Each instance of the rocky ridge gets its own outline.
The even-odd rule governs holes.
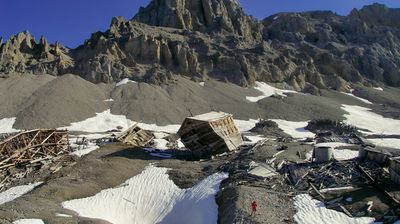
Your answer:
[[[399,61],[400,46],[399,41],[400,35],[399,24],[400,10],[388,8],[379,4],[367,6],[360,10],[353,10],[347,17],[328,12],[284,13],[271,16],[261,21],[257,21],[244,13],[238,1],[222,0],[165,0],[154,0],[145,8],[141,8],[131,21],[120,17],[113,18],[110,29],[105,32],[96,32],[82,45],[75,49],[69,50],[58,44],[43,47],[41,43],[34,42],[32,37],[25,33],[19,34],[0,46],[0,74],[24,73],[61,75],[67,73],[77,74],[92,82],[114,82],[125,78],[157,84],[173,82],[175,75],[183,75],[198,79],[212,78],[244,86],[253,85],[255,81],[276,82],[285,82],[296,90],[315,93],[317,88],[330,88],[340,90],[349,90],[351,83],[369,85],[383,83],[393,86],[400,86]]]

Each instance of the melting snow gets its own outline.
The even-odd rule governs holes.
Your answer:
[[[327,209],[323,203],[317,200],[311,198],[311,196],[307,194],[302,194],[295,197],[295,201],[294,204],[296,208],[297,212],[294,217],[296,223],[301,224],[329,223],[332,224],[370,224],[374,223],[374,218],[367,217],[353,218],[349,217],[343,213],[333,210]]]
[[[328,142],[324,143],[321,143],[315,144],[315,147],[329,147],[333,148],[333,157],[337,160],[348,160],[352,159],[357,158],[359,153],[358,150],[342,149],[335,149],[338,147],[355,146],[352,144],[345,143],[339,142]]]
[[[8,118],[0,119],[0,134],[16,132],[20,131],[15,129],[14,130],[13,126],[16,120],[16,118],[14,117],[12,118]]]
[[[128,180],[118,188],[106,189],[91,197],[64,202],[61,204],[64,208],[72,210],[84,217],[102,219],[115,224],[132,224],[136,223],[140,224],[167,223],[183,223],[202,224],[217,223],[218,213],[218,207],[215,201],[215,196],[218,191],[221,181],[229,176],[223,173],[218,173],[208,177],[192,188],[188,189],[181,189],[175,185],[173,181],[169,179],[167,168],[160,168],[150,165],[140,174]]]
[[[391,118],[386,118],[378,114],[371,112],[371,109],[363,107],[357,106],[346,105],[342,105],[342,109],[349,113],[344,115],[345,119],[345,123],[355,126],[361,129],[366,129],[370,131],[363,131],[364,133],[371,134],[383,134],[387,135],[394,134],[400,134],[400,120],[396,120]]]
[[[37,183],[31,184],[18,186],[11,188],[5,191],[0,193],[0,205],[12,201],[17,198],[18,198],[27,193],[31,191],[36,187],[42,184],[44,182],[39,182]]]
[[[167,140],[163,139],[155,139],[153,140],[154,144],[154,148],[157,149],[165,150],[168,149],[167,143],[168,144],[169,142]]]
[[[71,131],[94,132],[105,132],[109,130],[116,129],[117,126],[120,126],[126,129],[133,125],[135,123],[128,119],[123,115],[113,115],[110,110],[107,110],[101,113],[96,113],[96,116],[79,122],[71,123],[71,125],[67,127],[63,127],[63,129],[67,129]]]
[[[257,102],[261,100],[262,99],[269,97],[273,95],[276,95],[287,96],[283,93],[298,93],[295,91],[289,90],[285,90],[279,89],[262,82],[256,82],[256,84],[254,88],[258,90],[263,93],[263,95],[256,97],[246,97],[247,100],[251,102]]]
[[[277,119],[271,119],[271,121],[273,121],[277,123],[280,129],[281,129],[286,133],[290,135],[294,138],[312,138],[316,135],[315,134],[305,129],[305,128],[308,124],[308,121],[300,122],[289,121]]]
[[[123,85],[130,83],[137,83],[134,81],[128,79],[130,78],[126,78],[122,80],[116,84],[117,87]]]
[[[113,99],[109,98],[111,99],[106,99],[105,102],[113,102],[115,100]]]
[[[123,127],[124,130],[130,127],[134,124],[136,124],[136,122],[130,120],[124,115],[115,115],[111,113],[110,109],[100,113],[96,113],[96,116],[82,121],[78,122],[71,123],[71,125],[67,127],[62,127],[62,129],[67,129],[71,131],[94,132],[104,132],[115,129],[119,126]],[[158,126],[155,124],[149,124],[139,123],[138,126],[146,130],[161,132],[172,133],[176,133],[179,129],[181,125],[176,125]]]
[[[73,216],[65,214],[57,213],[56,212],[56,216],[59,217],[73,217]]]
[[[333,157],[337,160],[348,160],[353,159],[358,157],[359,153],[357,150],[341,149],[333,149]]]
[[[342,93],[353,97],[367,104],[374,104],[372,102],[366,99],[365,99],[358,97],[351,93],[347,93],[343,92]]]
[[[384,91],[382,87],[374,87],[375,90]]]
[[[234,120],[235,124],[239,130],[241,132],[245,132],[250,130],[255,127],[255,125],[260,121],[252,119],[251,119],[247,121],[243,120],[236,120],[236,119]]]
[[[366,139],[377,146],[384,147],[389,147],[393,148],[400,149],[400,139],[390,138],[384,138],[380,139],[381,138],[377,139]]]
[[[205,86],[205,82],[200,82],[199,85],[204,87]]]
[[[17,220],[12,223],[14,224],[46,224],[42,221],[44,220],[38,219],[19,219],[21,220]]]
[[[246,138],[250,140],[245,142],[248,143],[254,144],[258,143],[258,142],[266,139],[268,138],[263,137],[265,136],[259,135],[256,136],[252,135],[245,135]]]

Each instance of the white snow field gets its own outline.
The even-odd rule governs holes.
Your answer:
[[[14,118],[8,118],[0,119],[0,134],[16,132],[20,131],[15,129],[14,130],[13,126],[16,120],[16,117],[12,117]]]
[[[21,220],[17,220],[12,223],[14,224],[46,224],[42,221],[44,220],[38,219],[19,219]]]
[[[374,104],[372,102],[366,99],[359,97],[355,96],[353,93],[349,93],[343,92],[342,93],[353,97],[367,104]]]
[[[116,84],[117,87],[123,85],[130,83],[136,83],[136,82],[129,79],[130,78],[126,78],[117,83]]]
[[[4,204],[22,196],[23,195],[31,191],[36,187],[42,184],[44,182],[39,182],[35,183],[26,185],[22,185],[14,187],[11,188],[5,191],[0,193],[0,205]]]
[[[312,138],[316,135],[315,134],[305,129],[305,128],[308,124],[308,121],[300,122],[289,121],[277,119],[271,119],[271,121],[273,121],[277,123],[280,129],[282,129],[285,133],[290,135],[294,138],[304,139],[309,137]]]
[[[291,90],[284,90],[276,88],[267,84],[263,82],[256,82],[255,89],[258,90],[263,93],[262,95],[255,97],[249,97],[251,96],[246,97],[247,100],[251,102],[257,102],[263,99],[271,96],[274,95],[286,96],[285,93],[298,93],[298,92]]]
[[[310,195],[306,194],[297,195],[294,199],[294,204],[297,211],[294,217],[296,223],[301,224],[314,224],[318,223],[341,224],[370,224],[374,223],[375,219],[369,217],[351,218],[343,213],[333,210],[326,208],[323,203],[317,200],[313,199]]]
[[[192,188],[188,189],[181,189],[170,180],[167,173],[168,169],[156,167],[149,165],[142,173],[129,179],[123,184],[118,187],[104,190],[91,197],[62,202],[62,206],[67,209],[73,210],[83,217],[102,219],[115,224],[142,224],[165,223],[178,224],[182,223],[201,224],[217,223],[218,209],[215,199],[215,195],[219,190],[220,182],[229,176],[224,173],[218,173],[208,177]]]
[[[370,131],[363,131],[364,133],[371,134],[383,134],[387,135],[396,134],[400,134],[400,120],[396,120],[391,118],[386,118],[378,114],[374,113],[368,108],[357,106],[346,105],[342,105],[342,109],[349,113],[344,115],[345,119],[345,123],[355,126],[362,129],[366,129]]]

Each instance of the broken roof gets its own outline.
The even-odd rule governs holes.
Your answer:
[[[233,115],[223,112],[217,112],[213,111],[205,114],[198,115],[193,117],[189,117],[189,119],[204,121],[213,121],[222,119]]]

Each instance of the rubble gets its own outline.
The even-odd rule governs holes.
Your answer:
[[[6,183],[16,179],[21,179],[31,172],[56,161],[65,154],[71,152],[69,145],[68,130],[42,129],[33,130],[21,132],[11,136],[0,142],[0,185],[5,185]],[[52,172],[57,172],[61,167],[52,167]]]
[[[135,124],[135,125],[131,127],[116,138],[116,140],[125,144],[126,144],[137,147],[143,147],[145,146],[154,139],[154,135],[150,132],[142,129],[137,125],[139,124]]]

